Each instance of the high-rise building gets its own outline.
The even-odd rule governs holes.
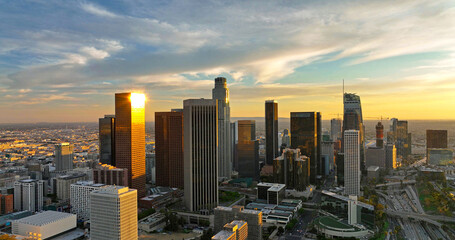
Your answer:
[[[156,186],[164,186],[182,189],[184,187],[183,176],[183,110],[168,112],[155,112],[155,141],[156,163]]]
[[[99,146],[100,162],[104,164],[115,165],[115,115],[105,115],[104,118],[99,118]]]
[[[330,171],[334,169],[335,161],[335,142],[333,141],[323,141],[321,144],[321,156],[324,168],[323,174],[327,177],[330,173]]]
[[[310,166],[310,183],[316,183],[316,178],[317,174],[322,175],[324,167],[324,165],[321,161],[321,149],[322,133],[321,114],[318,112],[291,112],[291,117],[290,121],[291,129],[291,147],[295,149],[299,148],[301,154],[306,156],[309,158]]]
[[[91,181],[79,181],[71,185],[70,190],[70,197],[71,213],[76,214],[78,219],[85,221],[90,219],[90,193],[95,190],[105,187],[107,185],[101,184],[96,184]]]
[[[14,210],[13,206],[14,202],[14,195],[12,194],[0,194],[0,214],[8,214],[13,212]]]
[[[396,148],[397,157],[401,158],[402,159],[406,159],[411,155],[412,151],[411,137],[411,133],[408,132],[408,122],[406,121],[400,121],[396,118],[392,118],[391,121],[390,131],[387,134],[387,143],[390,143],[395,144]]]
[[[386,169],[394,169],[397,167],[396,152],[396,148],[394,144],[392,143],[387,143],[386,148],[386,159],[385,161]]]
[[[236,170],[241,178],[248,178],[259,179],[259,143],[256,139],[255,120],[240,120],[237,122],[238,132],[238,141],[236,146],[237,150],[236,152],[237,156],[236,163]]]
[[[363,120],[362,110],[360,97],[358,95],[350,93],[344,93],[344,109],[343,128],[343,132],[347,130],[358,130],[359,132],[360,163],[360,167],[361,171],[366,171],[365,164],[365,139],[364,135],[365,131]],[[343,140],[342,146],[344,143],[344,137]]]
[[[278,147],[278,103],[273,100],[267,100],[265,103],[265,120],[266,142],[266,165],[272,165],[275,158],[279,156]]]
[[[448,131],[446,130],[426,130],[426,156],[428,160],[428,153],[429,153],[428,149],[435,148],[443,149],[447,149],[448,145]]]
[[[217,100],[218,104],[218,177],[224,179],[230,179],[232,170],[231,154],[232,152],[231,148],[230,131],[230,117],[229,94],[229,90],[227,87],[226,78],[222,77],[216,77],[215,80],[215,86],[212,91],[212,98]]]
[[[287,188],[292,189],[299,191],[304,191],[309,184],[309,170],[310,166],[307,157],[300,154],[300,149],[288,149],[288,148],[283,151],[282,155],[278,157],[274,160],[273,169],[274,182],[277,183],[285,184]]]
[[[128,186],[128,169],[124,168],[117,168],[113,166],[105,164],[101,165],[100,165],[93,169],[93,180],[95,184],[99,184],[99,183],[108,185],[127,186]]]
[[[332,141],[335,141],[342,138],[342,123],[341,119],[337,118],[333,118],[332,120],[331,118],[331,137]]]
[[[189,211],[198,211],[205,210],[210,211],[218,205],[218,153],[218,148],[217,144],[218,134],[218,117],[217,100],[213,99],[189,99],[183,101],[184,105],[184,193],[185,205]]]
[[[383,135],[384,127],[381,122],[378,122],[377,126],[376,124],[376,147],[379,148],[383,148],[384,144],[383,143]]]
[[[108,186],[92,191],[90,194],[90,215],[91,229],[90,234],[92,240],[132,239],[138,239],[137,208],[137,190],[121,186]]]
[[[116,118],[115,129],[115,159],[117,168],[128,168],[128,186],[137,190],[138,197],[144,197],[146,194],[146,183],[145,160],[145,95],[138,93],[115,93],[115,114]]]
[[[43,204],[43,185],[46,184],[45,181],[29,179],[26,179],[15,182],[14,187],[14,209],[18,211],[29,211],[33,212],[42,210]]]
[[[55,145],[55,163],[56,171],[62,171],[69,170],[73,169],[73,146],[68,143],[61,143]]]
[[[262,240],[262,224],[263,226],[262,218],[262,213],[261,211],[245,209],[241,206],[225,207],[219,206],[214,209],[214,224],[215,232],[218,232],[222,230],[226,223],[230,222],[234,220],[241,220],[247,222],[248,226],[248,240]]]
[[[345,130],[344,133],[344,177],[345,195],[360,195],[360,179],[361,175],[360,168],[360,143],[359,145],[360,139],[360,132],[357,130]]]
[[[288,147],[289,149],[290,145],[290,140],[289,129],[284,129],[281,137],[282,139],[281,143],[282,142],[281,146]],[[282,153],[282,151],[279,152]]]
[[[80,173],[80,174],[63,175],[56,178],[56,190],[57,198],[61,200],[67,201],[70,200],[70,194],[71,184],[77,183],[79,181],[84,181],[88,180],[88,176],[85,174]]]

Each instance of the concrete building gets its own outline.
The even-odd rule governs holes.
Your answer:
[[[138,239],[137,204],[137,190],[126,187],[118,186],[109,186],[91,192],[90,195],[91,202],[90,203],[91,239],[94,240],[130,239]]]
[[[184,185],[184,180],[183,178],[184,174],[183,167],[184,169],[183,154],[184,145],[183,138],[183,110],[181,109],[168,112],[155,112],[155,141],[156,163],[156,185],[183,189]]]
[[[344,133],[344,175],[345,195],[360,195],[360,179],[361,175],[360,168],[360,133],[358,130],[346,130]]]
[[[266,149],[266,156],[265,163],[268,165],[272,165],[275,158],[279,156],[278,147],[279,147],[278,142],[278,103],[274,100],[266,100],[265,103],[265,115]]]
[[[379,178],[379,169],[381,169],[377,166],[369,166],[367,169],[367,175],[368,179],[374,179],[378,180]]]
[[[84,181],[88,180],[88,176],[85,174],[72,174],[70,175],[66,175],[60,176],[56,178],[56,191],[57,197],[58,199],[66,201],[70,199],[70,194],[71,184],[73,184],[79,181]]]
[[[247,240],[248,238],[248,226],[247,222],[238,220],[235,220],[231,222],[224,225],[224,229],[222,230],[212,237],[212,240]]]
[[[426,130],[426,151],[427,161],[429,158],[429,149],[447,149],[448,147],[448,131],[446,130]]]
[[[315,184],[317,175],[322,175],[324,167],[323,163],[321,161],[321,153],[322,131],[321,115],[320,112],[290,112],[291,138],[291,147],[294,149],[300,149],[300,153],[305,156],[309,157],[309,162],[310,168],[309,175],[310,183]]]
[[[12,213],[14,210],[14,195],[12,194],[0,194],[0,214],[4,215],[7,214]]]
[[[14,235],[18,235],[26,237],[28,239],[44,240],[65,232],[72,229],[76,228],[76,215],[72,214],[54,211],[45,211],[40,213],[27,217],[12,221],[12,232]]]
[[[282,141],[281,140],[282,144],[281,145],[286,147],[290,147],[290,140],[289,129],[284,129],[281,137]]]
[[[335,161],[335,142],[333,141],[325,141],[321,142],[321,161],[324,162],[323,167],[324,165],[323,173],[325,176],[329,175],[332,170],[334,169]]]
[[[330,133],[332,142],[342,138],[342,120],[339,118],[335,118],[331,119],[331,131]]]
[[[190,99],[184,101],[184,195],[185,205],[189,211],[195,212],[200,211],[210,211],[218,205],[218,155],[218,149],[217,145],[218,133],[217,100],[211,99]]]
[[[239,174],[239,178],[248,178],[259,179],[259,143],[256,139],[256,129],[254,120],[237,120],[237,126],[238,140],[236,146],[236,152],[235,169]]]
[[[214,229],[216,233],[222,230],[226,223],[236,220],[241,220],[246,222],[248,227],[248,240],[262,240],[262,212],[260,211],[246,209],[242,206],[225,207],[219,206],[214,209],[215,220]]]
[[[145,95],[138,93],[115,93],[115,113],[116,119],[115,128],[115,159],[117,168],[124,168],[128,169],[128,186],[132,188],[137,189],[139,197],[144,197],[147,191],[146,186],[145,154]]]
[[[277,183],[285,184],[287,188],[291,189],[295,189],[299,191],[304,191],[309,184],[310,164],[309,160],[307,157],[300,154],[300,149],[290,149],[288,148],[283,151],[282,155],[274,160],[273,166],[273,170],[274,182]]]
[[[107,185],[101,184],[96,184],[91,181],[79,181],[74,184],[71,184],[70,195],[71,213],[76,214],[79,220],[86,221],[90,219],[90,193],[95,190],[105,187]]]
[[[74,160],[73,153],[73,146],[68,143],[61,143],[55,145],[55,163],[56,171],[62,171],[69,170],[73,169],[73,158]]]
[[[15,182],[14,187],[14,209],[18,211],[29,211],[33,212],[42,210],[43,206],[43,190],[45,182],[40,180],[26,179],[27,180],[22,180]]]
[[[396,152],[396,148],[394,144],[392,143],[387,143],[386,147],[385,148],[386,154],[386,158],[385,162],[386,166],[386,169],[395,169],[397,166]]]
[[[139,230],[141,230],[150,233],[154,231],[157,231],[164,228],[166,225],[166,217],[163,213],[157,212],[139,221],[138,226]]]
[[[105,115],[104,118],[99,118],[99,146],[100,162],[103,164],[115,165],[115,115]]]
[[[284,184],[272,183],[258,183],[257,188],[258,188],[257,193],[257,199],[260,200],[267,202],[267,204],[271,204],[278,205],[285,198],[286,190],[286,185]]]
[[[218,152],[218,177],[221,179],[230,179],[231,177],[232,168],[231,155],[232,151],[231,147],[230,128],[230,117],[229,94],[229,90],[227,86],[226,78],[222,77],[216,77],[215,80],[215,86],[212,91],[212,99],[217,100],[218,116]]]
[[[112,166],[111,165],[103,164],[104,165],[99,165],[94,168],[93,171],[93,179],[94,183],[98,184],[99,183],[107,185],[128,186],[128,169],[124,168],[123,169]]]
[[[401,158],[402,159],[406,159],[411,155],[412,151],[412,144],[411,140],[412,136],[410,132],[409,134],[408,127],[408,122],[406,121],[400,121],[396,118],[392,118],[391,121],[390,131],[387,134],[387,143],[391,143],[395,144],[397,153],[397,157]]]
[[[372,147],[368,147],[366,150],[366,165],[367,169],[371,166],[377,166],[381,168],[381,169],[385,169],[386,167],[386,149],[384,148]]]

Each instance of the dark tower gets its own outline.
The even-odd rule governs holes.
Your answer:
[[[383,148],[383,135],[384,127],[381,122],[378,122],[377,126],[376,124],[376,147],[379,148]]]

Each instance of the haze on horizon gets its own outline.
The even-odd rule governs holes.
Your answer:
[[[0,123],[53,122],[95,122],[101,116],[114,113],[114,92],[141,91],[147,95],[146,120],[153,121],[154,112],[181,108],[183,98],[210,98],[215,76],[225,76],[228,80],[232,117],[264,117],[264,100],[273,99],[278,101],[279,117],[288,118],[291,111],[320,111],[324,120],[342,115],[342,79],[345,79],[345,90],[360,95],[365,119],[370,120],[381,116],[412,120],[425,119],[455,120],[455,19],[455,1],[330,1],[267,1],[230,2],[222,1],[155,1],[151,2],[123,1],[71,1],[41,0],[26,1],[0,1]]]

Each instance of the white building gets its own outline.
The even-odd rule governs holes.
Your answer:
[[[190,212],[205,210],[210,211],[218,205],[218,146],[217,141],[218,133],[217,100],[211,99],[189,99],[184,101],[184,193],[185,205]]]
[[[85,221],[90,219],[90,192],[106,186],[107,185],[101,184],[95,184],[91,181],[80,181],[74,184],[71,184],[70,195],[71,213],[76,214],[78,219]]]
[[[226,78],[222,77],[217,77],[215,80],[215,86],[212,91],[212,98],[217,100],[218,104],[218,170],[219,168],[218,174],[220,178],[225,179],[230,179],[232,170],[231,154],[230,125],[230,115],[229,94],[229,90],[226,83]]]
[[[18,211],[25,211],[25,210],[33,212],[42,210],[43,204],[43,189],[45,181],[30,179],[26,179],[15,182],[14,187],[14,209]]]
[[[43,240],[67,231],[76,228],[76,215],[72,214],[54,211],[46,211],[31,216],[12,221],[12,232],[14,235],[18,235],[27,237],[27,239],[32,239]]]
[[[345,195],[354,195],[358,196],[360,193],[360,179],[361,175],[360,168],[360,147],[359,142],[360,144],[359,131],[357,130],[345,130],[344,133],[344,169],[345,191]]]
[[[92,240],[132,239],[138,239],[137,204],[137,190],[121,186],[106,186],[106,187],[98,189],[90,193],[90,207],[91,237]]]

